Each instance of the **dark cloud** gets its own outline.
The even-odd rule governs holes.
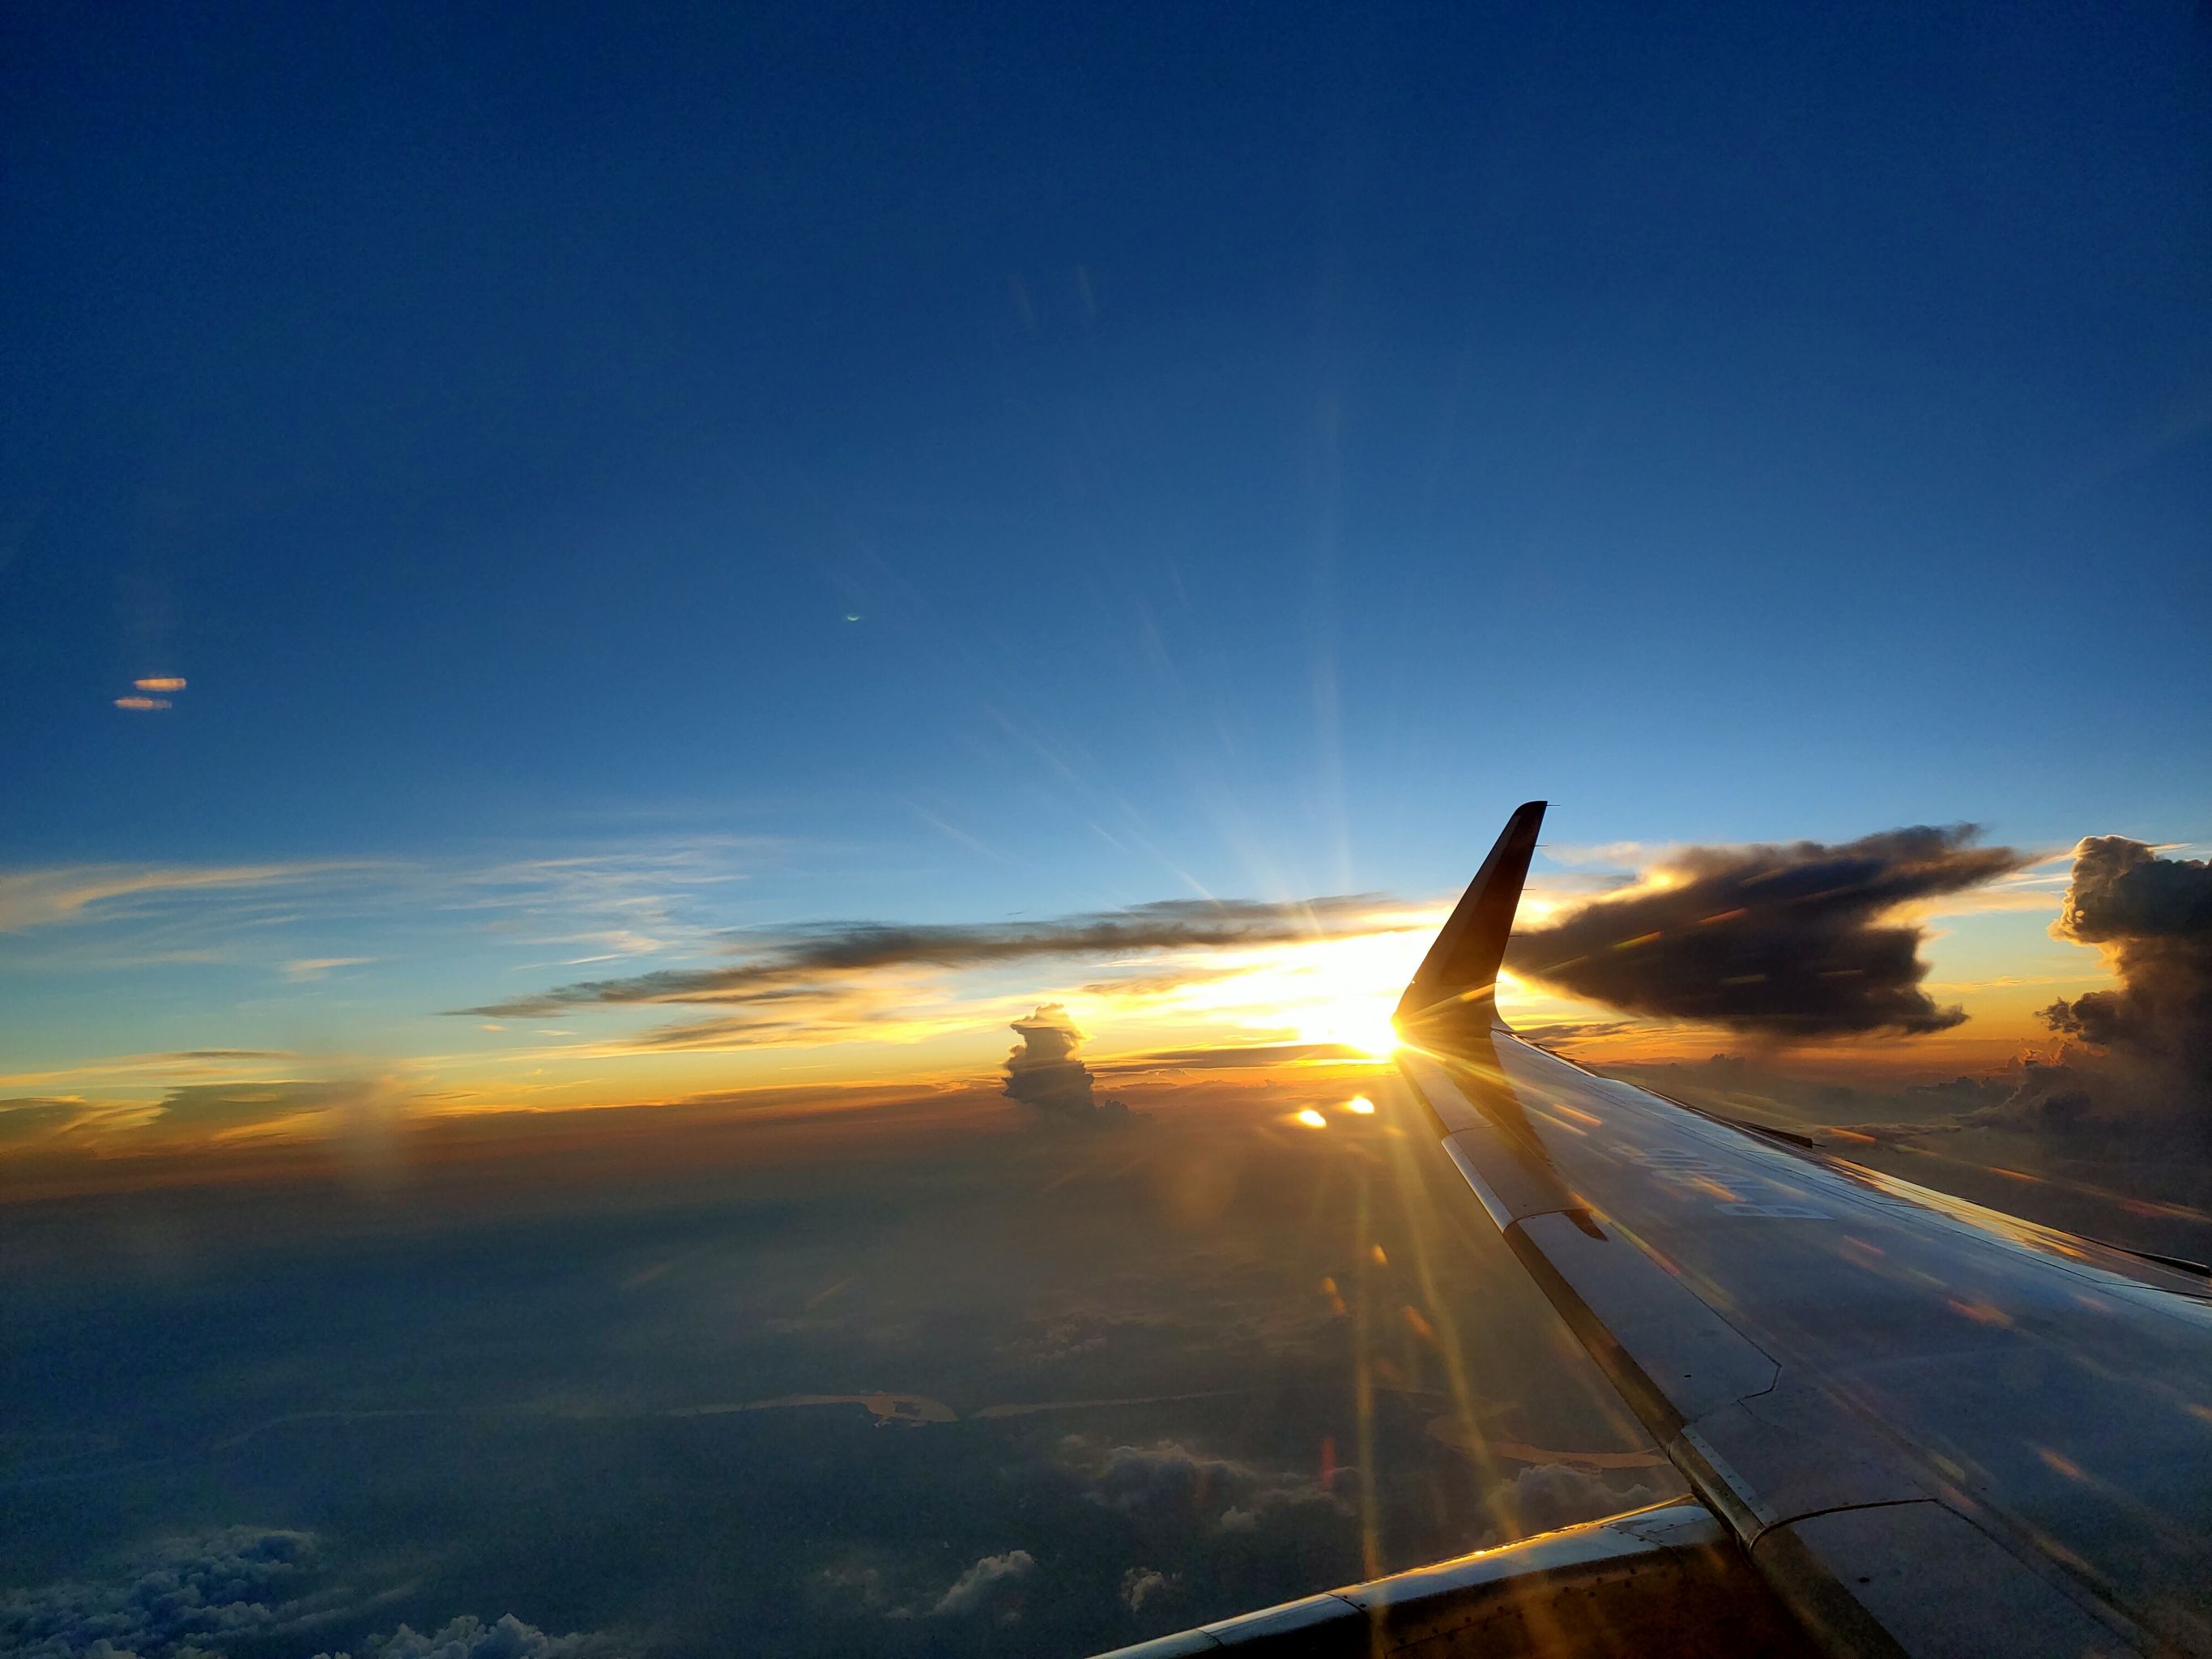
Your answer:
[[[1060,1004],[1041,1005],[1030,1018],[1013,1021],[1011,1027],[1023,1040],[1007,1056],[1005,1096],[1050,1114],[1068,1117],[1095,1118],[1103,1115],[1126,1119],[1127,1109],[1118,1100],[1100,1100],[1095,1096],[1092,1073],[1077,1054],[1083,1037]]]
[[[1174,900],[1032,922],[899,927],[872,923],[831,923],[732,939],[726,948],[738,959],[725,968],[663,970],[618,979],[582,981],[494,1004],[449,1012],[493,1018],[533,1018],[584,1005],[749,1003],[803,993],[803,988],[901,967],[968,969],[1044,957],[1116,957],[1144,951],[1279,943],[1356,932],[1385,902],[1377,895],[1349,895],[1281,903],[1246,900]]]
[[[357,1615],[365,1605],[343,1587],[313,1586],[324,1565],[319,1539],[311,1532],[238,1526],[157,1541],[106,1577],[73,1577],[0,1596],[0,1651],[15,1659],[213,1659],[240,1644],[259,1652],[290,1637],[289,1652],[306,1652],[313,1644],[299,1633]],[[459,1618],[426,1635],[402,1624],[392,1632],[361,1640],[349,1653],[319,1652],[315,1659],[617,1659],[613,1643],[596,1632],[555,1637],[509,1614],[489,1626],[473,1616]]]
[[[1527,1042],[1567,1054],[1576,1043],[1620,1036],[1639,1029],[1633,1021],[1563,1021],[1516,1023],[1515,1034]]]
[[[2043,1014],[2053,1030],[2105,1049],[2175,1069],[2184,1076],[2212,1083],[2212,863],[2160,858],[2149,846],[2121,836],[2084,839],[2077,848],[2069,888],[2054,935],[2102,948],[2120,982],[2118,988],[2054,1003]]]
[[[2029,859],[2008,848],[1975,848],[1973,827],[1898,829],[1845,843],[1688,848],[1662,866],[1658,884],[1581,907],[1554,924],[1517,935],[1507,959],[1516,973],[1643,1015],[1710,1022],[1780,1037],[1814,1037],[1887,1030],[1920,1034],[1960,1024],[1962,1010],[1939,1006],[1922,990],[1921,929],[1893,918],[1899,907],[1963,890],[2021,868]]]
[[[454,1620],[431,1633],[417,1632],[404,1623],[389,1635],[367,1639],[358,1648],[358,1659],[615,1659],[617,1649],[608,1638],[594,1632],[555,1636],[509,1613],[489,1625],[470,1614]],[[353,1653],[321,1653],[314,1659],[356,1659]]]
[[[142,1659],[174,1659],[224,1651],[233,1641],[278,1635],[332,1609],[298,1595],[301,1582],[315,1565],[316,1540],[308,1532],[234,1527],[210,1534],[162,1540],[109,1578],[70,1578],[0,1598],[0,1650],[20,1659],[95,1659],[95,1656],[140,1656]]]
[[[975,1613],[1004,1603],[1006,1588],[1034,1572],[1036,1563],[1030,1552],[1016,1548],[1000,1554],[982,1557],[955,1580],[930,1610],[933,1616],[957,1615]],[[1001,1618],[1009,1618],[1009,1611],[1001,1609]]]
[[[2069,886],[2053,936],[2100,947],[2119,982],[2116,988],[2054,1002],[2040,1012],[2045,1023],[2069,1042],[2057,1060],[2022,1059],[2002,1081],[1983,1080],[1977,1092],[1997,1097],[1960,1101],[1961,1110],[1923,1121],[1856,1123],[1856,1132],[1885,1141],[1906,1141],[1982,1128],[2027,1131],[2073,1152],[2148,1150],[2198,1159],[2212,1151],[2212,864],[2162,858],[2144,843],[2110,836],[2086,839],[2078,845]]]
[[[2079,842],[2067,896],[2053,936],[2100,947],[2119,984],[2051,1004],[2040,1017],[2069,1044],[2056,1061],[2024,1061],[2006,1098],[1917,1133],[1989,1127],[2026,1129],[2073,1149],[2151,1149],[2197,1161],[2212,1153],[2212,864],[2160,857],[2150,846],[2124,837],[2106,836]]]

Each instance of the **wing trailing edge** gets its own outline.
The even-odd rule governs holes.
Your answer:
[[[1802,1644],[1797,1630],[1744,1559],[1728,1531],[1702,1504],[1685,1500],[1595,1522],[1176,1633],[1121,1650],[1103,1659],[1170,1659],[1224,1650],[1277,1659],[1373,1659],[1396,1654],[1428,1659],[1537,1659],[1540,1656],[1635,1655],[1639,1659],[1700,1659],[1717,1651],[1747,1656],[1795,1653]]]

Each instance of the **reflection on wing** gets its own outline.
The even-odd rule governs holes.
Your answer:
[[[1586,1072],[1514,1037],[1497,1018],[1491,990],[1544,809],[1534,802],[1517,811],[1406,994],[1401,1062],[1450,1160],[1512,1249],[1707,1506],[1720,1556],[1775,1593],[1808,1639],[1832,1653],[1913,1655],[2212,1652],[2212,1303],[2203,1279],[1867,1170],[1780,1136],[1736,1127]],[[1372,1644],[1332,1635],[1365,1594],[1348,1591],[1147,1646],[1149,1654],[1197,1652],[1297,1629],[1301,1653],[1397,1652],[1413,1638],[1378,1614]],[[1554,1626],[1552,1638],[1496,1648],[1431,1626],[1421,1653],[1621,1651],[1642,1639]],[[1568,1591],[1532,1564],[1515,1605],[1554,1607]],[[1532,1543],[1482,1558],[1492,1577],[1540,1559]],[[1705,1616],[1686,1589],[1679,1611]]]
[[[1118,1650],[1108,1659],[1170,1659],[1223,1650],[1253,1656],[1483,1655],[1487,1659],[1529,1659],[1553,1654],[1635,1654],[1649,1659],[1792,1653],[1799,1645],[1794,1626],[1746,1566],[1728,1531],[1701,1504],[1665,1505],[1574,1528],[1244,1615]]]

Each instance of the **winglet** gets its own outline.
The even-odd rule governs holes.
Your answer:
[[[1516,809],[1403,994],[1394,1019],[1410,1036],[1459,1026],[1479,1018],[1486,1029],[1504,1029],[1495,1011],[1494,988],[1547,806],[1544,801],[1531,801]]]

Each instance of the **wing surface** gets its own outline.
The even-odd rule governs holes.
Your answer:
[[[1485,1018],[1416,1022],[1401,1070],[1426,1105],[1443,1147],[1510,1246],[1754,1565],[1823,1644],[1838,1652],[1977,1654],[2212,1651],[2212,1305],[2203,1280],[1727,1124],[1616,1081],[1603,1079],[1515,1037],[1489,1016],[1488,991],[1431,981],[1416,1000],[1483,1007]],[[1527,857],[1502,860],[1513,892],[1470,893],[1461,910],[1495,918],[1503,897],[1516,900]],[[1517,813],[1507,837],[1533,842],[1534,824]]]

